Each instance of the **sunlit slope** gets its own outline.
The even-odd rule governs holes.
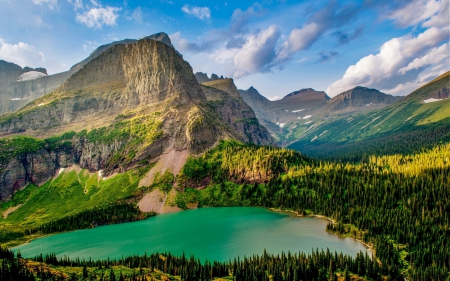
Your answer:
[[[420,142],[437,143],[450,140],[450,101],[449,97],[450,81],[450,73],[448,72],[418,89],[396,103],[379,110],[364,114],[344,118],[312,128],[299,142],[294,143],[291,147],[312,155],[325,153],[325,151],[316,151],[317,147],[325,145],[329,148],[333,145],[337,150],[341,146],[347,146],[347,151],[349,144],[361,145],[358,143],[367,141],[374,142],[378,139],[382,142],[396,141],[399,139],[409,138],[412,142],[421,138],[427,138]]]

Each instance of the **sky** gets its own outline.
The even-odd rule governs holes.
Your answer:
[[[247,89],[252,85],[263,95],[272,100],[281,98],[291,92],[304,88],[313,88],[333,96],[357,86],[374,88],[386,93],[396,95],[406,95],[433,78],[450,70],[450,13],[449,0],[408,0],[316,1],[266,0],[258,2],[242,0],[238,1],[174,0],[139,1],[133,0],[0,0],[0,59],[31,67],[45,67],[52,74],[64,71],[85,58],[100,45],[123,39],[137,39],[159,32],[168,33],[174,46],[190,64],[195,72],[213,73],[233,78],[239,89]]]

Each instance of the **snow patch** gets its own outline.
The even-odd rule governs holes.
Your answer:
[[[311,138],[311,142],[315,141],[318,137],[316,135],[312,140]]]
[[[24,81],[31,80],[43,77],[48,75],[41,72],[35,71],[29,71],[19,76],[17,81]]]
[[[305,124],[306,125],[312,123],[314,121],[309,121],[303,124]]]
[[[441,100],[443,99],[430,98],[422,101],[425,103],[429,103],[436,102]]]
[[[290,110],[285,110],[285,112],[288,112]]]
[[[64,168],[60,168],[58,172],[58,176],[59,175],[66,169]]]
[[[45,103],[41,103],[36,106],[43,106],[44,104]]]
[[[279,124],[280,128],[283,128],[286,123],[285,121],[285,123],[281,123]]]
[[[103,170],[99,170],[98,172],[98,176],[101,177],[102,177],[103,173]]]
[[[366,128],[366,127],[381,117],[382,116],[377,116],[379,117],[375,117],[373,120],[362,127],[360,128],[362,129]]]
[[[22,98],[11,98],[11,101],[15,101],[22,100]]]
[[[326,133],[327,132],[329,131],[327,130],[326,130],[320,134],[319,137],[320,137]]]
[[[299,109],[301,110],[295,110],[291,112],[293,113],[300,112],[306,110],[304,109]]]
[[[307,115],[303,117],[303,119],[307,119],[312,117],[312,115]]]

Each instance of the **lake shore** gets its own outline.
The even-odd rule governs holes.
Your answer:
[[[309,215],[304,215],[300,214],[296,211],[290,210],[283,210],[276,208],[271,207],[273,208],[267,208],[270,210],[276,212],[287,213],[296,217],[303,218],[315,218],[324,219],[334,224],[337,222],[333,219],[322,215],[313,214]],[[353,239],[353,240],[357,241],[366,247],[368,253],[372,253],[372,257],[376,255],[375,249],[374,249],[372,244],[369,244],[361,240],[351,236],[349,238]],[[341,238],[347,238],[334,232],[329,232]]]

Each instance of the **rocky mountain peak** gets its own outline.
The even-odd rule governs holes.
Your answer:
[[[300,98],[301,97],[306,97],[309,99],[322,99],[329,100],[330,98],[325,92],[321,91],[317,91],[312,88],[304,88],[297,91],[292,92],[287,95],[283,97],[283,99],[295,97],[296,96]]]
[[[363,107],[386,105],[391,104],[399,100],[403,97],[389,95],[381,92],[377,89],[373,89],[360,86],[358,86],[334,97],[328,102],[333,105],[333,109],[338,110],[343,109],[349,107]]]
[[[145,37],[142,39],[149,39],[161,42],[173,48],[174,48],[171,42],[171,40],[169,36],[165,33],[163,32],[159,32]]]
[[[206,73],[200,72],[196,72],[195,75],[196,78],[199,83],[201,83],[218,80],[221,79],[227,79],[222,76],[219,77],[217,74],[212,73],[210,78]]]

